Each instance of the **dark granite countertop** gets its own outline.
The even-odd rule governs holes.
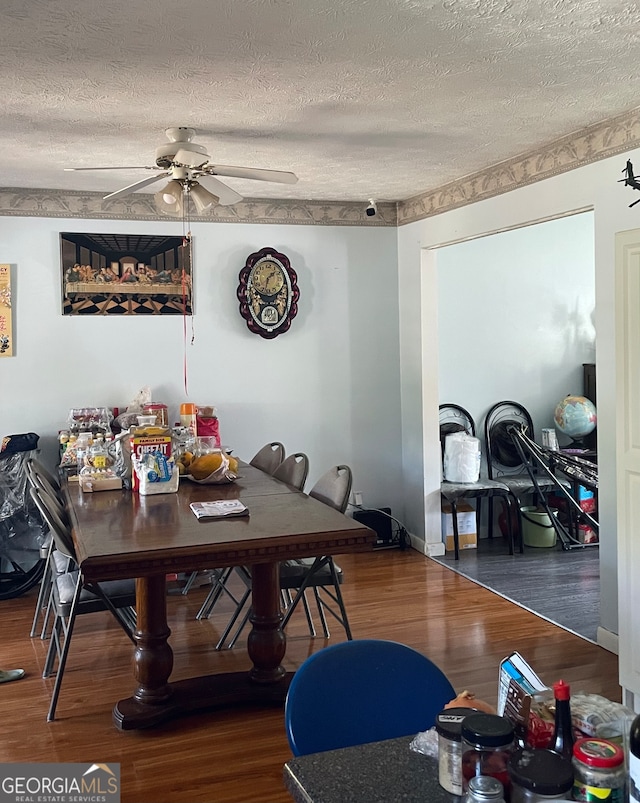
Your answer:
[[[447,792],[439,785],[437,760],[413,751],[409,747],[413,737],[402,737],[394,739],[298,757],[287,762],[284,767],[284,779],[286,787],[296,803],[459,803],[460,798]]]

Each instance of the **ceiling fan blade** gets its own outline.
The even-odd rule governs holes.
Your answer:
[[[231,205],[243,200],[243,196],[222,182],[218,180],[208,173],[199,177],[198,181],[204,185],[209,191],[219,198],[219,205]]]
[[[122,197],[130,194],[141,188],[146,186],[170,175],[169,170],[162,173],[139,181],[138,181],[119,190],[104,196],[104,200]]]
[[[264,169],[222,165],[211,165],[209,169],[215,175],[250,179],[268,181],[287,184],[295,184],[298,180],[297,176],[291,172]]]
[[[181,149],[176,152],[176,153],[173,159],[174,162],[192,168],[200,168],[209,161],[209,156],[205,153],[197,153],[191,150]]]
[[[81,171],[104,170],[156,170],[161,169],[155,166],[111,166],[109,167],[71,167],[63,168],[64,171]]]

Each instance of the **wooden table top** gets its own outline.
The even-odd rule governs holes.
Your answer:
[[[143,496],[125,490],[85,493],[73,484],[66,487],[78,559],[86,580],[98,581],[245,564],[264,563],[303,557],[371,550],[376,539],[375,532],[323,503],[293,489],[254,467],[242,464],[240,471],[242,476],[233,483],[221,485],[201,485],[182,479],[178,493]],[[198,520],[189,508],[192,501],[210,501],[238,498],[249,508],[250,516],[216,520]]]

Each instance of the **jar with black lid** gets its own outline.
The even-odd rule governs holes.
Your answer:
[[[508,795],[510,783],[507,765],[513,746],[514,729],[512,724],[507,718],[492,714],[476,713],[465,718],[461,726],[462,748],[462,773],[463,789],[466,791],[470,779],[475,776],[491,776],[500,781]]]
[[[511,784],[511,803],[540,803],[547,800],[568,799],[573,785],[573,770],[570,761],[552,750],[547,749],[525,748],[516,752],[510,757],[508,768]]]
[[[438,737],[438,754],[439,782],[442,787],[449,792],[456,795],[462,795],[462,780],[461,759],[462,755],[461,742],[461,728],[463,720],[469,715],[475,713],[475,709],[460,707],[443,709],[436,717],[435,726]]]
[[[599,738],[585,738],[577,741],[574,746],[572,763],[574,772],[574,781],[572,798],[577,801],[606,801],[606,803],[623,803],[625,799],[626,774],[624,760],[624,751],[615,743]]]

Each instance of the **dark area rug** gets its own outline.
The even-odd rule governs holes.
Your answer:
[[[459,561],[455,561],[452,552],[433,560],[547,620],[567,630],[595,643],[600,619],[599,551],[597,547],[564,551],[560,547],[535,549],[525,546],[525,553],[508,556],[505,542],[500,538],[480,540],[478,549],[462,550]]]

